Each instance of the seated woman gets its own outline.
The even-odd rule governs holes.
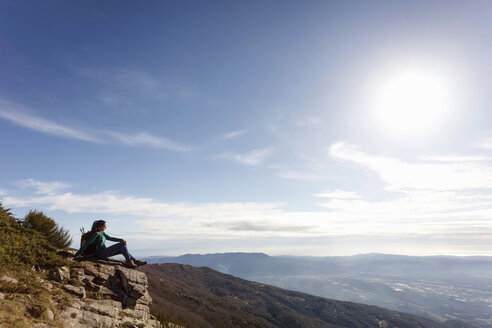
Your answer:
[[[144,265],[148,262],[136,260],[128,251],[125,240],[119,238],[115,238],[108,235],[103,231],[106,229],[106,222],[103,220],[99,220],[94,222],[91,230],[89,239],[82,245],[78,252],[74,255],[74,259],[84,252],[88,246],[95,242],[97,243],[95,249],[95,256],[102,259],[106,259],[108,257],[120,254],[124,256],[126,260],[125,265],[131,268],[135,268],[138,266]],[[106,247],[105,242],[106,240],[118,242],[118,243],[108,247]]]

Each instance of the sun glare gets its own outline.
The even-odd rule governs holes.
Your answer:
[[[446,115],[449,108],[449,92],[446,80],[437,74],[413,69],[409,69],[401,72],[388,79],[380,85],[375,94],[374,113],[377,120],[381,127],[388,130],[394,135],[404,135],[413,136],[425,134],[437,128]]]

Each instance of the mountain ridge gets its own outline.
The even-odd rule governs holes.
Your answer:
[[[309,327],[325,327],[329,328],[342,327],[413,327],[448,328],[452,326],[409,314],[389,310],[374,306],[333,300],[314,296],[243,279],[205,267],[199,268],[182,264],[168,263],[166,264],[151,264],[138,269],[146,273],[149,283],[149,291],[153,299],[152,312],[169,317],[175,322],[191,327],[294,327],[298,328]],[[460,322],[461,327],[474,327]]]
[[[478,327],[486,328],[492,326],[492,312],[489,306],[492,301],[492,279],[489,274],[492,270],[492,257],[425,256],[419,257],[405,255],[383,254],[375,253],[336,257],[284,256],[269,256],[263,253],[236,253],[188,254],[177,257],[148,257],[149,263],[162,262],[187,264],[199,267],[204,266],[245,279],[319,296],[360,303],[376,305],[387,309],[409,313],[441,322],[452,320],[465,321]]]

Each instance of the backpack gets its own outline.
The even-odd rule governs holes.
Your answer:
[[[95,255],[97,249],[100,244],[101,240],[101,236],[99,234],[96,238],[82,253],[84,256],[89,257]],[[81,248],[90,238],[93,235],[94,231],[89,231],[87,232],[82,234],[80,245]]]

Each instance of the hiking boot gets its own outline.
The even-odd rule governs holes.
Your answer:
[[[130,260],[125,261],[125,266],[129,268],[136,268],[137,266],[134,261],[130,259]]]
[[[135,260],[135,264],[138,266],[142,266],[147,264],[147,262],[145,261]]]

